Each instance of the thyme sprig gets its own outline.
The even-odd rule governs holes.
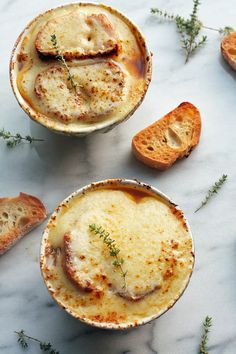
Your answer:
[[[212,326],[212,318],[208,316],[207,315],[203,323],[203,333],[201,339],[201,341],[199,349],[199,354],[208,354],[207,345],[208,340],[209,340],[208,336],[209,336],[210,329]]]
[[[6,141],[6,145],[11,148],[14,147],[19,144],[23,141],[25,141],[31,144],[32,142],[37,141],[45,141],[42,139],[40,139],[29,136],[31,135],[27,135],[24,137],[19,133],[15,134],[15,135],[8,131],[6,131],[3,127],[0,131],[0,138],[4,139]]]
[[[46,343],[47,342],[43,342],[38,339],[27,335],[24,330],[20,330],[22,331],[15,331],[15,332],[18,336],[18,342],[22,347],[24,349],[28,348],[29,344],[28,345],[28,340],[34,341],[38,343],[40,348],[42,352],[46,352],[49,354],[60,354],[59,351],[55,350],[52,346],[50,342]]]
[[[203,28],[216,31],[223,35],[226,35],[235,30],[232,27],[228,26],[218,29],[206,26],[204,26],[202,22],[198,19],[198,12],[200,1],[198,0],[193,0],[193,10],[188,19],[178,15],[170,14],[166,11],[164,11],[158,8],[151,8],[151,13],[156,14],[168,20],[176,22],[177,29],[180,35],[181,41],[181,47],[185,52],[186,56],[185,63],[187,63],[190,57],[194,52],[205,44],[207,40],[207,36],[205,35],[200,36],[201,29]]]
[[[227,179],[227,175],[223,174],[219,179],[212,187],[213,188],[209,189],[207,194],[205,198],[201,203],[201,205],[194,211],[196,212],[200,209],[205,205],[206,205],[209,200],[213,195],[218,193],[219,190],[222,186],[226,180]]]
[[[109,232],[108,232],[100,226],[98,226],[95,224],[90,224],[89,227],[90,231],[94,232],[96,235],[100,235],[98,236],[103,239],[103,241],[107,246],[108,247],[110,256],[115,257],[115,259],[112,264],[119,269],[124,282],[123,287],[124,288],[126,288],[126,279],[127,271],[124,271],[123,267],[124,259],[120,257],[118,257],[120,250],[115,244],[115,240],[111,238]]]
[[[235,30],[233,27],[227,26],[226,26],[222,28],[215,28],[203,25],[202,24],[202,28],[218,32],[220,35],[224,36],[228,35],[232,32],[236,31]]]
[[[63,65],[67,72],[68,76],[67,75],[67,80],[70,82],[71,86],[74,90],[75,94],[77,94],[77,86],[78,86],[74,81],[73,75],[71,74],[69,66],[68,66],[64,57],[62,53],[59,48],[57,38],[55,33],[51,35],[51,42],[56,52],[56,57],[59,62]]]

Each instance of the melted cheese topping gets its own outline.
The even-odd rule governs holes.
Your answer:
[[[125,97],[125,77],[119,66],[112,61],[101,61],[101,62],[88,65],[81,65],[77,67],[72,67],[70,70],[76,88],[73,87],[68,79],[68,74],[66,70],[59,66],[52,67],[38,74],[35,83],[35,92],[44,105],[47,110],[47,114],[55,117],[66,123],[82,119],[94,120],[98,117],[108,113],[113,112],[120,103]],[[97,79],[92,81],[91,75]]]
[[[39,33],[37,35],[35,44],[38,51],[45,55],[49,54],[53,55],[57,54],[54,48],[52,48],[51,38],[51,34],[56,33],[57,39],[61,52],[66,59],[70,59],[76,57],[78,58],[90,56],[95,56],[101,54],[105,54],[116,50],[118,45],[115,30],[111,23],[109,21],[106,15],[102,14],[94,14],[89,16],[82,12],[75,11],[63,16],[56,17],[55,19],[49,20]]]
[[[194,259],[192,251],[192,240],[181,212],[157,196],[142,191],[137,199],[138,190],[129,188],[123,189],[103,189],[91,190],[82,196],[75,197],[62,207],[57,217],[53,217],[49,223],[47,229],[48,235],[45,240],[42,259],[42,271],[48,287],[57,301],[77,317],[96,324],[103,323],[110,323],[123,327],[127,324],[138,322],[147,317],[154,317],[173,305],[185,288],[192,270]],[[119,269],[113,265],[114,258],[109,253],[107,246],[100,237],[89,229],[89,224],[95,224],[105,229],[120,250],[119,257],[124,258],[123,269],[128,272],[125,277],[125,286]]]
[[[92,124],[96,124],[96,129],[104,127],[108,121],[109,125],[121,120],[130,114],[137,106],[144,95],[148,86],[147,73],[149,64],[146,61],[146,48],[143,39],[137,30],[118,13],[107,7],[89,4],[72,4],[52,10],[38,17],[30,24],[25,36],[21,39],[20,50],[18,55],[17,84],[20,94],[24,98],[26,105],[34,109],[37,114],[34,118],[41,123],[53,129],[57,130],[75,132],[79,129],[81,131],[85,130]],[[51,59],[45,60],[40,57],[35,47],[35,42],[39,33],[49,21],[57,21],[64,16],[69,16],[75,12],[94,17],[105,15],[114,28],[118,38],[119,49],[117,54],[110,54],[105,60],[111,60],[117,64],[125,77],[125,95],[121,101],[111,110],[104,109],[99,114],[93,113],[88,120],[88,115],[83,115],[84,119],[78,118],[72,115],[69,119],[62,119],[48,109],[47,102],[41,99],[35,92],[35,80],[42,72],[60,64],[56,59]],[[70,68],[89,65],[101,62],[102,58],[94,58],[92,59],[72,59],[68,64]],[[109,86],[105,86],[106,95],[103,95],[100,99],[104,107],[108,96],[109,101],[110,90]],[[94,82],[99,81],[98,72],[91,70],[88,78]],[[58,103],[58,112],[63,114],[61,106],[56,96],[55,102]],[[118,91],[119,85],[119,81],[113,80],[113,87],[116,85]],[[65,87],[64,95],[68,95],[68,90]],[[74,95],[73,90],[70,90],[69,94]],[[72,96],[69,102],[75,98]],[[94,107],[90,107],[91,112]],[[88,100],[89,105],[92,103]],[[68,43],[67,39],[64,43]],[[113,72],[111,76],[113,79]]]

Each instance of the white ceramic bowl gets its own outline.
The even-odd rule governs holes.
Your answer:
[[[194,262],[194,249],[191,231],[188,223],[184,217],[182,211],[164,194],[157,189],[149,185],[136,180],[120,179],[108,179],[99,182],[93,183],[82,188],[73,193],[63,201],[61,202],[52,215],[44,232],[41,247],[41,262],[40,260],[42,274],[47,287],[51,295],[58,304],[74,317],[90,325],[97,327],[108,329],[124,329],[134,327],[145,324],[159,317],[175,304],[177,300],[181,297],[187,286],[193,270]],[[66,301],[59,300],[55,294],[55,292],[50,283],[50,279],[47,279],[46,274],[44,271],[46,263],[45,251],[50,230],[54,221],[73,198],[86,194],[87,192],[108,187],[131,187],[140,191],[147,192],[155,197],[156,196],[160,197],[172,207],[175,208],[175,212],[180,213],[182,222],[183,221],[192,241],[192,246],[191,253],[193,258],[193,262],[189,274],[180,291],[175,295],[171,304],[157,313],[155,313],[151,316],[145,317],[138,321],[129,322],[124,324],[106,323],[102,323],[91,320],[90,319],[82,318],[72,310],[67,307]]]
[[[152,64],[151,55],[149,51],[144,37],[136,25],[131,22],[127,17],[115,9],[102,4],[88,3],[78,3],[76,4],[68,4],[48,11],[39,15],[31,21],[21,33],[17,39],[13,49],[10,61],[10,79],[12,88],[15,96],[19,104],[31,119],[57,133],[76,136],[84,136],[95,131],[99,131],[104,133],[110,130],[117,125],[131,117],[143,100],[151,80]],[[84,126],[73,124],[75,126],[63,124],[60,122],[56,122],[55,119],[49,119],[43,114],[36,111],[32,107],[22,95],[19,90],[17,83],[17,78],[19,71],[19,55],[22,43],[24,39],[30,31],[36,22],[40,20],[40,18],[46,14],[49,14],[58,9],[65,9],[70,6],[88,6],[86,5],[98,7],[118,17],[127,25],[135,36],[139,44],[140,48],[142,48],[142,58],[145,68],[145,73],[143,78],[144,82],[144,88],[134,103],[131,109],[123,116],[116,119],[112,117],[106,120],[95,122]],[[125,101],[121,104],[125,105]],[[136,64],[138,68],[139,63]]]

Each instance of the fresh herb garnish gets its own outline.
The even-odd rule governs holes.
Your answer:
[[[26,335],[24,331],[25,330],[21,330],[20,332],[15,331],[15,332],[18,336],[18,340],[17,340],[18,342],[24,349],[28,347],[28,343],[26,339],[27,336]]]
[[[50,354],[60,354],[59,351],[55,350],[49,342],[47,343],[41,341],[33,337],[26,335],[25,331],[23,330],[19,331],[15,331],[15,332],[18,336],[18,340],[19,344],[25,349],[28,348],[29,344],[28,345],[28,340],[34,341],[38,343],[40,348],[42,352],[46,352]]]
[[[110,256],[115,257],[115,259],[112,264],[120,269],[120,272],[124,282],[123,288],[126,288],[126,279],[127,271],[124,271],[122,266],[124,262],[124,259],[117,256],[119,255],[120,249],[116,247],[115,240],[111,238],[109,232],[108,232],[100,226],[98,226],[95,224],[90,224],[89,227],[90,231],[94,232],[96,235],[100,235],[98,236],[103,239],[103,241],[107,246],[109,250],[110,254]]]
[[[218,32],[220,34],[223,36],[229,35],[230,33],[235,31],[236,30],[232,27],[228,26],[226,26],[222,28],[215,28],[207,26],[202,25],[202,28]]]
[[[51,42],[56,52],[56,57],[59,62],[63,65],[67,72],[68,76],[67,75],[67,80],[69,81],[71,85],[74,90],[75,94],[77,94],[77,86],[78,86],[74,81],[73,75],[71,74],[69,66],[68,66],[64,57],[59,48],[57,38],[55,33],[51,35]]]
[[[208,192],[205,198],[201,203],[201,205],[194,211],[196,212],[200,209],[205,205],[206,205],[209,200],[214,194],[218,193],[218,191],[222,186],[226,180],[228,176],[223,174],[221,178],[216,182],[210,190],[208,190]]]
[[[11,132],[7,131],[3,128],[0,131],[0,138],[4,138],[2,139],[6,140],[6,145],[9,147],[14,147],[19,144],[23,141],[25,141],[31,144],[32,142],[37,141],[45,141],[42,139],[37,139],[32,137],[28,135],[24,137],[20,134],[18,133],[14,135]]]
[[[201,339],[201,341],[199,349],[199,354],[208,354],[207,345],[208,340],[209,340],[208,336],[210,331],[210,329],[212,326],[212,318],[208,316],[207,315],[203,323],[203,333]]]
[[[181,41],[181,48],[185,50],[186,58],[185,63],[187,63],[190,57],[196,50],[204,45],[207,39],[206,34],[199,37],[202,28],[216,31],[225,36],[235,30],[232,27],[228,26],[218,29],[206,26],[204,26],[202,22],[198,19],[198,9],[200,4],[200,0],[193,0],[193,10],[188,19],[178,15],[171,14],[158,8],[152,8],[150,13],[156,14],[168,20],[176,22],[177,29],[180,35]]]

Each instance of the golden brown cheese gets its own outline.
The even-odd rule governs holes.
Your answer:
[[[171,307],[186,287],[192,270],[194,261],[192,240],[182,214],[173,206],[155,195],[142,192],[139,196],[136,189],[107,189],[103,188],[90,191],[82,196],[75,197],[63,207],[56,218],[49,223],[47,236],[43,253],[42,271],[47,284],[56,300],[79,318],[94,321],[98,324],[107,322],[123,326],[155,315]],[[120,269],[113,265],[114,258],[109,254],[109,250],[101,238],[90,230],[90,224],[95,224],[105,229],[110,235],[119,249],[119,257],[124,258],[123,269],[128,272],[125,277],[125,288]]]
[[[150,69],[149,58],[144,40],[136,28],[124,17],[113,9],[102,5],[88,4],[71,4],[47,12],[38,17],[30,24],[19,45],[18,66],[16,71],[17,77],[17,87],[27,106],[34,110],[33,118],[54,130],[73,133],[78,131],[82,132],[92,126],[96,129],[115,124],[130,115],[140,103],[147,89],[150,78]],[[82,15],[84,19],[93,21],[93,28],[88,29],[91,33],[98,46],[102,47],[104,51],[115,47],[118,39],[118,53],[99,53],[100,57],[94,57],[90,59],[73,59],[67,62],[72,74],[76,77],[76,72],[88,75],[83,80],[86,88],[90,81],[94,85],[98,80],[98,89],[93,99],[86,103],[87,107],[78,103],[81,99],[76,99],[73,93],[63,79],[62,88],[58,88],[58,82],[59,72],[50,81],[44,77],[45,73],[48,78],[54,67],[63,65],[56,58],[46,59],[39,55],[35,45],[42,33],[46,36],[50,47],[49,36],[51,29],[51,24],[59,24],[62,18],[66,18],[66,25],[65,42],[62,46],[63,52],[67,49],[71,52],[71,44],[69,40],[74,41],[69,30],[71,24],[74,29],[76,18]],[[98,67],[104,62],[114,63],[114,70],[110,69],[111,78],[102,85],[104,81],[100,78],[103,74],[103,69]],[[37,88],[38,78],[46,79],[47,89],[47,95],[37,94]],[[84,68],[97,64],[98,72]],[[93,43],[92,39],[88,41],[89,35],[85,40],[86,46]],[[86,95],[81,92],[81,98],[85,102]],[[108,35],[107,40],[104,39],[104,31]],[[90,49],[86,47],[84,52],[88,54]],[[61,46],[62,37],[57,42]],[[62,92],[62,100],[58,99]],[[71,23],[68,19],[73,16]],[[100,106],[96,103],[100,100]],[[76,30],[81,31],[83,27]],[[98,92],[103,88],[101,94]],[[46,28],[49,34],[46,35]],[[59,30],[59,35],[63,35]],[[105,46],[103,40],[107,43]]]
[[[58,45],[59,45],[61,54],[67,59],[90,57],[116,52],[118,48],[117,34],[114,27],[105,14],[95,14],[87,15],[83,12],[75,11],[62,16],[59,16],[47,22],[38,33],[35,42],[36,49],[41,53],[45,55],[57,55],[56,49],[52,47],[51,38],[51,34],[56,34]]]
[[[72,67],[70,70],[73,77],[73,81],[76,86],[71,86],[71,82],[68,79],[68,73],[65,68],[57,65],[39,73],[35,82],[35,91],[49,115],[53,115],[57,118],[66,123],[81,120],[90,119],[95,119],[100,116],[106,114],[111,113],[125,97],[125,75],[120,67],[114,62],[110,60],[88,65],[81,65],[77,67]]]

